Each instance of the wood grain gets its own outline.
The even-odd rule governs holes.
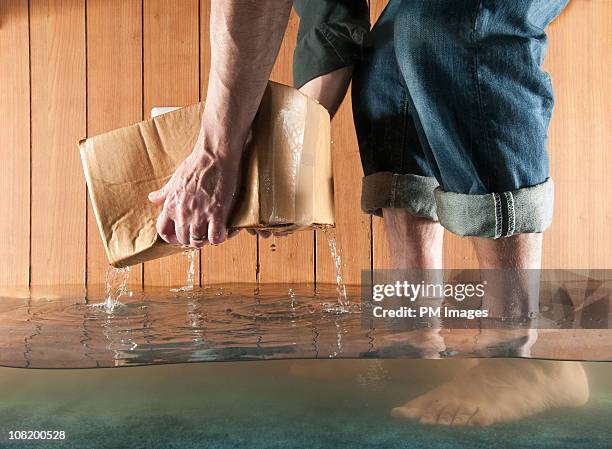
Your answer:
[[[612,268],[612,246],[610,242],[610,231],[612,227],[612,210],[610,172],[612,165],[609,124],[611,113],[610,93],[612,38],[612,2],[605,0],[573,0],[564,12],[549,28],[549,48],[545,66],[549,70],[555,91],[556,103],[549,132],[549,147],[551,163],[551,173],[556,185],[555,212],[552,227],[545,233],[543,263],[545,268]]]
[[[150,116],[151,108],[158,106],[185,106],[199,101],[200,78],[199,65],[199,7],[198,0],[183,0],[179,2],[171,2],[164,0],[144,0],[143,16],[144,20],[144,106],[145,116]],[[144,272],[144,283],[148,285],[163,286],[184,285],[188,266],[187,259],[183,254],[145,263]],[[194,276],[199,279],[199,262]]]
[[[314,231],[307,230],[295,233],[287,237],[276,238],[276,251],[271,251],[270,247],[272,240],[259,238],[259,281],[265,283],[314,283],[315,278],[314,267]],[[286,84],[292,85],[292,61],[299,24],[299,20],[296,14],[292,12],[284,39],[275,65],[271,75],[272,80]]]
[[[11,236],[0,244],[0,286],[17,285],[83,284],[101,282],[105,262],[91,211],[87,216],[85,187],[76,143],[83,137],[138,120],[154,106],[180,106],[198,101],[207,84],[209,54],[207,31],[210,1],[117,0],[80,0],[30,0],[29,35],[27,2],[20,0],[0,0],[0,110],[2,161],[0,186],[10,204],[0,218],[0,231]],[[607,123],[611,114],[609,96],[612,2],[605,0],[574,0],[549,29],[549,50],[545,65],[554,83],[556,103],[549,135],[551,169],[556,185],[555,218],[544,242],[544,266],[548,268],[612,268],[608,230],[612,228],[609,170],[612,164]],[[369,218],[358,211],[360,172],[348,100],[333,123],[335,181],[339,238],[345,261],[345,276],[350,283],[359,281],[358,269],[372,258],[375,267],[387,266],[389,254],[381,218],[373,218],[370,256]],[[260,282],[313,282],[333,282],[334,271],[323,235],[316,240],[309,230],[277,241],[278,251],[270,252],[270,240],[260,240]],[[257,263],[256,240],[246,234],[225,245],[204,251],[202,275],[205,283],[255,280]],[[186,261],[181,256],[145,265],[145,282],[162,286],[185,283]],[[445,263],[446,267],[474,267],[476,260],[468,240],[446,234]],[[299,20],[293,15],[272,78],[291,84],[292,53]],[[375,21],[387,1],[372,0],[371,17]]]
[[[8,0],[0,3],[0,151],[2,155],[2,163],[0,167],[0,191],[3,192],[4,209],[0,216],[0,234],[5,236],[0,242],[0,286],[29,285],[30,222],[30,82],[29,69],[29,20],[28,3],[20,0]]]
[[[361,270],[369,270],[371,266],[371,244],[370,240],[371,224],[371,217],[361,211],[360,202],[362,170],[353,120],[350,91],[332,121],[332,150],[334,181],[334,193],[336,228],[335,232],[342,263],[342,274],[345,284],[357,284],[361,282]],[[330,252],[329,242],[325,233],[321,231],[316,231],[316,283],[336,283],[336,267]]]
[[[256,270],[257,262],[257,238],[243,231],[239,235],[218,246],[208,246],[202,249],[202,261],[201,265],[202,275],[201,280],[203,285],[227,282],[229,279],[233,282],[256,282],[257,278]],[[210,66],[210,40],[209,36],[210,28],[210,1],[201,1],[201,8],[200,32],[201,40],[201,90],[203,99],[205,99],[208,83],[208,77]]]
[[[86,205],[85,186],[77,144],[86,134],[85,15],[85,0],[31,0],[30,5],[31,73],[32,131],[31,154],[31,212],[31,284],[85,284]]]
[[[142,13],[141,2],[130,0],[87,0],[87,134],[91,136],[134,123],[142,119],[143,114],[142,95]],[[87,244],[87,281],[90,285],[104,282],[108,263],[93,211],[88,197]],[[129,281],[139,286],[142,282],[142,264],[131,268]]]

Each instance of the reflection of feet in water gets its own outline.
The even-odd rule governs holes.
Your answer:
[[[385,344],[406,345],[418,350],[420,358],[431,359],[435,359],[440,358],[440,353],[446,349],[445,343],[439,329],[425,328],[410,331],[400,332],[384,335],[383,339]]]
[[[461,373],[447,383],[391,411],[392,416],[403,419],[415,419],[423,423],[447,425],[475,425],[486,426],[501,422],[515,421],[553,408],[579,406],[585,404],[588,399],[588,381],[582,365],[577,362],[546,362],[534,360],[521,360],[501,359],[499,360],[482,360],[475,366]]]
[[[531,349],[537,340],[538,334],[536,329],[481,329],[474,339],[473,353],[478,356],[483,357],[531,357]]]

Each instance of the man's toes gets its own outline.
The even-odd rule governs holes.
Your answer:
[[[434,402],[427,407],[424,411],[419,421],[424,424],[434,424],[438,423],[438,419],[441,413],[446,406],[446,404],[441,402]]]
[[[459,408],[459,404],[448,404],[440,413],[438,419],[438,424],[445,425],[451,425],[457,412]]]
[[[453,425],[462,426],[468,425],[469,421],[475,414],[479,410],[474,406],[470,406],[462,405],[457,411],[452,422]]]
[[[391,416],[395,418],[404,419],[416,419],[420,417],[421,411],[420,409],[407,407],[408,406],[399,406],[401,407],[396,407],[391,410]]]
[[[482,410],[478,410],[472,417],[468,422],[468,424],[479,426],[483,426],[483,427],[492,425],[494,421],[492,415],[488,413],[483,412]]]

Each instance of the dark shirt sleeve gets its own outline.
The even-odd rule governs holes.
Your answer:
[[[293,71],[294,85],[299,88],[312,79],[340,68],[353,65],[361,56],[364,37],[369,31],[370,27],[368,6],[366,0],[294,0],[294,7],[300,18],[300,22],[296,47],[294,52],[293,65]]]

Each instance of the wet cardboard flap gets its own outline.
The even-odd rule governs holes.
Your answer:
[[[314,100],[287,86],[269,82],[253,126],[253,138],[243,160],[241,189],[228,226],[242,228],[285,228],[291,230],[305,229],[313,225],[334,225],[333,186],[330,146],[330,122],[328,112]],[[197,139],[204,105],[199,103],[142,122],[81,141],[79,147],[91,202],[109,261],[115,267],[128,266],[179,252],[183,249],[166,244],[157,234],[155,224],[162,207],[148,202],[148,193],[162,187],[178,166],[191,152]]]

